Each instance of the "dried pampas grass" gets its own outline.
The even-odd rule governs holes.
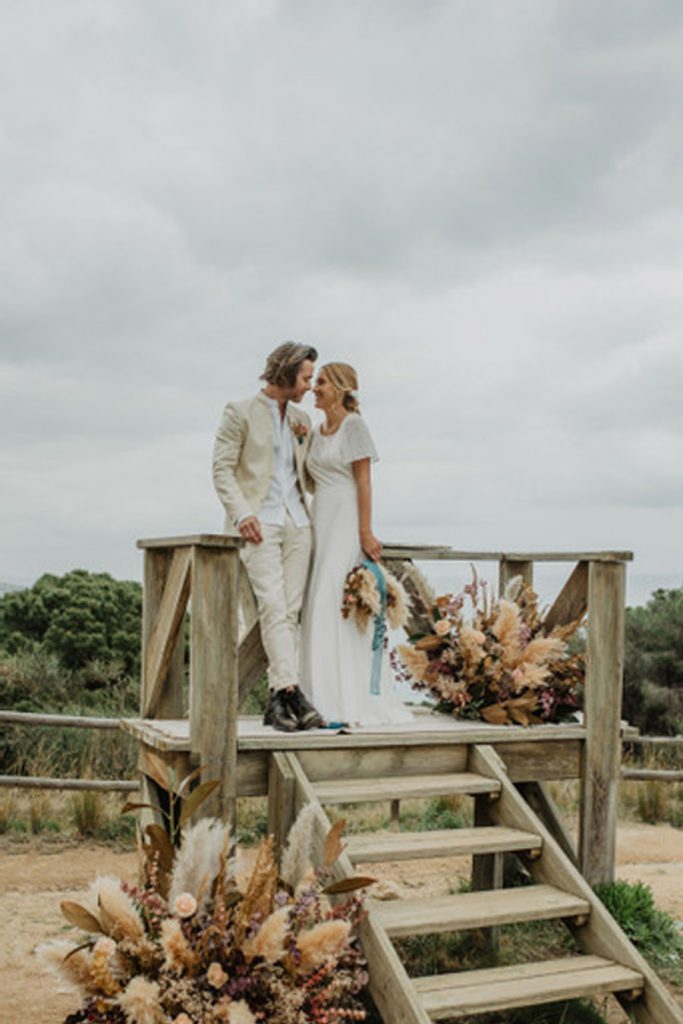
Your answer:
[[[314,803],[308,803],[302,808],[289,832],[287,845],[281,859],[280,875],[284,882],[294,890],[303,878],[310,864],[310,852],[316,809]]]
[[[98,876],[91,885],[91,893],[97,904],[99,918],[106,933],[117,941],[127,940],[134,944],[140,941],[144,935],[144,926],[139,914],[132,900],[121,888],[120,880],[111,876]]]
[[[290,909],[287,905],[274,911],[264,922],[256,935],[245,943],[244,951],[247,958],[262,957],[267,963],[274,963],[285,955],[285,941],[288,933]]]
[[[83,996],[93,993],[96,989],[92,973],[92,954],[89,950],[83,949],[74,950],[73,943],[67,940],[55,940],[39,945],[36,949],[36,954],[40,960],[58,980],[62,990],[74,991]]]
[[[197,901],[199,910],[203,909],[209,896],[212,883],[221,869],[223,850],[229,842],[230,827],[215,819],[205,817],[183,834],[181,847],[175,862],[169,892],[169,905],[173,906],[175,899],[183,893],[190,893]]]
[[[116,1001],[124,1012],[128,1021],[132,1024],[166,1024],[168,1019],[159,1002],[160,987],[156,981],[150,981],[139,975],[132,978],[125,990]]]
[[[164,954],[164,965],[167,970],[173,971],[179,974],[186,970],[191,970],[196,963],[198,958],[185,938],[180,921],[176,918],[164,919],[161,924],[161,944]]]
[[[338,956],[348,941],[351,927],[349,922],[344,920],[333,920],[320,923],[297,937],[297,945],[301,955],[301,968],[305,971],[314,970],[329,958]]]

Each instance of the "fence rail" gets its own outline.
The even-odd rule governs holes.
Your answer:
[[[137,792],[140,788],[140,781],[132,780],[91,779],[0,775],[0,788],[23,788],[80,791],[121,792]],[[43,726],[116,730],[120,729],[120,719],[110,718],[20,712],[1,710],[0,715],[0,725]]]

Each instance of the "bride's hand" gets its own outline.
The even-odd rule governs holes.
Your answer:
[[[360,533],[360,540],[361,546],[365,554],[373,561],[380,561],[382,554],[382,547],[381,543],[375,535],[370,531],[366,531]]]

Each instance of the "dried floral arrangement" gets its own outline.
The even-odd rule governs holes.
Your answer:
[[[483,719],[489,723],[527,725],[571,720],[575,717],[585,676],[584,656],[570,653],[568,643],[581,624],[581,620],[547,630],[535,591],[519,577],[511,580],[502,599],[492,597],[485,581],[480,581],[473,567],[473,579],[460,594],[434,597],[427,585],[419,587],[413,578],[414,588],[430,595],[423,601],[425,628],[393,653],[394,668],[399,678],[410,682],[415,689],[430,691],[437,700],[436,710],[462,718]]]
[[[382,613],[382,600],[375,573],[365,563],[352,568],[346,576],[341,610],[344,618],[353,618],[359,630],[363,632],[367,629],[368,623]],[[385,614],[391,629],[401,629],[407,624],[409,612],[409,598],[403,586],[396,577],[379,564],[375,563],[376,567],[383,575],[386,587],[386,605]]]
[[[272,1024],[345,1024],[366,1019],[358,997],[369,978],[353,932],[364,911],[358,890],[375,880],[362,877],[329,884],[331,869],[343,848],[340,837],[343,821],[335,825],[325,840],[324,867],[312,872],[309,856],[314,814],[311,806],[304,808],[291,830],[278,873],[271,836],[262,842],[248,878],[240,879],[228,826],[210,817],[184,831],[177,853],[157,835],[145,848],[147,859],[145,884],[131,885],[112,877],[97,877],[85,905],[65,900],[60,906],[67,920],[88,935],[77,942],[61,940],[39,946],[38,954],[62,982],[79,991],[84,1007],[66,1018],[65,1024],[245,1024],[264,1020]]]

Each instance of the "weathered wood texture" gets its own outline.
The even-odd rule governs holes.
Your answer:
[[[141,707],[143,716],[174,719],[183,716],[182,690],[184,677],[183,656],[183,634],[182,625],[190,590],[190,550],[178,550],[172,553],[165,551],[149,551],[145,552],[142,635],[142,684]]]
[[[137,547],[144,550],[153,549],[165,549],[169,550],[181,548],[198,547],[226,549],[239,549],[243,543],[242,539],[222,534],[194,534],[172,537],[141,539],[137,541]]]
[[[530,781],[518,785],[518,789],[526,801],[542,821],[562,850],[574,866],[578,866],[578,856],[575,843],[565,824],[561,815],[544,782]]]
[[[112,792],[134,792],[139,789],[139,782],[132,780],[107,780],[40,777],[3,775],[0,778],[0,788],[21,788],[59,790]]]
[[[533,561],[529,560],[516,560],[504,557],[500,559],[499,568],[499,592],[502,596],[509,582],[517,576],[521,576],[524,582],[533,586]]]
[[[544,631],[547,635],[557,626],[563,626],[580,619],[584,616],[588,606],[588,579],[589,571],[587,562],[581,561],[575,567],[546,616],[544,622]]]
[[[633,553],[629,551],[527,552],[481,551],[459,551],[446,546],[439,547],[384,544],[383,549],[383,559],[413,559],[419,561],[437,560],[442,561],[462,561],[471,562],[484,561],[541,562],[574,562],[583,561],[606,562],[628,562],[633,560]]]
[[[384,1020],[393,1024],[430,1024],[429,1018],[422,1007],[403,965],[386,933],[379,923],[375,911],[370,907],[366,917],[359,926],[359,936],[367,957],[372,963],[369,990]],[[289,752],[286,757],[295,779],[295,809],[297,814],[305,804],[312,803],[315,808],[313,844],[313,857],[316,864],[322,864],[325,838],[330,827],[330,821],[318,802],[313,788],[295,755]],[[353,876],[355,871],[348,855],[344,851],[331,870],[335,880]]]
[[[202,781],[219,778],[221,785],[202,806],[201,813],[207,816],[215,815],[234,823],[237,785],[238,663],[238,586],[239,562],[236,548],[219,552],[195,546],[192,550],[193,589],[191,623],[190,666],[190,746],[202,769]]]
[[[579,856],[582,873],[591,885],[614,881],[618,786],[620,771],[621,743],[620,733],[624,645],[624,603],[625,571],[622,563],[591,563],[589,570],[588,633],[587,662],[584,709],[587,734],[583,752],[582,791],[580,823]]]
[[[556,886],[585,900],[591,905],[586,923],[575,929],[575,936],[581,948],[587,952],[618,962],[642,975],[646,983],[643,997],[628,1006],[642,1024],[683,1024],[683,1013],[650,966],[631,944],[593,891],[591,886],[565,856],[550,832],[521,796],[508,778],[502,763],[492,747],[481,746],[473,748],[471,756],[471,767],[474,772],[487,773],[501,783],[501,796],[491,806],[491,814],[497,824],[529,830],[541,836],[543,843],[542,857],[529,861],[528,868],[536,882]]]
[[[679,770],[651,769],[643,769],[621,768],[621,778],[625,780],[644,781],[675,782],[683,781],[683,771]]]
[[[577,956],[571,958],[433,976],[415,979],[414,984],[432,1021],[451,1020],[485,1011],[489,1013],[547,1003],[554,1003],[577,998],[601,996],[618,990],[637,991],[642,988],[642,978],[639,973],[600,957],[590,956]]]
[[[287,841],[287,837],[295,819],[295,801],[296,779],[290,763],[285,755],[281,753],[272,753],[269,759],[268,794],[268,833],[274,837],[276,854],[279,857]]]
[[[502,889],[504,876],[504,856],[502,852],[497,852],[479,854],[472,856],[471,885],[473,892]],[[479,795],[474,798],[474,824],[476,830],[482,831],[491,824],[490,808],[491,800],[488,796]],[[499,947],[500,937],[500,927],[494,925],[479,931],[479,940],[493,949]]]
[[[120,718],[97,718],[93,717],[8,711],[0,711],[0,723],[27,726],[44,726],[67,727],[115,730],[120,729]]]
[[[140,772],[150,778],[164,791],[178,795],[179,789],[193,770],[188,753],[160,752],[141,744],[138,760],[138,768]]]

